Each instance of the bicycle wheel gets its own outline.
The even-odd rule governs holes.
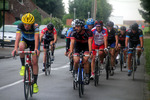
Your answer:
[[[82,79],[81,88],[82,96],[84,93],[84,81],[85,75],[84,70],[85,69],[81,68],[82,75]]]
[[[109,56],[107,56],[106,61],[106,79],[108,80],[109,79],[110,67],[110,61]]]
[[[81,68],[79,68],[79,72],[78,76],[79,74],[78,78],[79,90],[79,96],[81,99],[82,93],[82,89],[81,91],[82,85],[82,75]]]
[[[24,92],[25,100],[28,100],[29,91],[30,87],[29,83],[30,73],[29,66],[27,64],[25,67],[24,81]]]
[[[68,70],[72,71],[73,69],[73,58],[71,56],[70,61],[70,69]]]
[[[98,70],[98,59],[96,59],[95,64],[95,76],[94,85],[97,86],[99,81],[99,77],[98,73],[99,75]]]
[[[48,69],[48,73],[50,76],[51,68],[51,63],[52,65],[51,57],[51,53],[49,51],[49,62]]]
[[[133,81],[135,78],[135,65],[136,61],[134,56],[133,59],[132,73],[133,75],[132,74],[133,77]]]
[[[120,71],[122,71],[123,59],[123,55],[121,51],[120,56]]]
[[[33,81],[34,83],[33,71],[31,67],[30,72],[31,79],[30,82],[30,97],[32,97],[33,91]]]

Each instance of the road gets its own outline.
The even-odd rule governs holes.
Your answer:
[[[133,82],[132,77],[127,77],[127,69],[123,69],[123,72],[120,72],[119,65],[118,65],[114,75],[108,80],[105,79],[105,72],[103,69],[102,74],[100,77],[100,82],[99,86],[95,87],[93,81],[90,82],[90,84],[85,86],[85,93],[83,97],[80,99],[85,100],[143,100],[144,96],[143,94],[144,90],[143,91],[144,83],[144,63],[145,62],[141,61],[141,66],[138,66],[138,68],[135,74],[135,79]],[[29,98],[29,100],[75,100],[79,99],[78,92],[78,90],[73,90],[73,86],[72,83],[73,79],[71,74],[69,71],[69,62],[68,58],[64,56],[64,53],[65,49],[63,48],[61,49],[57,49],[55,53],[55,60],[52,66],[51,76],[46,76],[43,74],[41,70],[42,66],[42,57],[43,53],[41,53],[39,60],[39,75],[38,79],[39,93],[35,94],[34,94],[32,98]],[[23,83],[22,78],[24,77],[19,76],[20,64],[20,60],[18,56],[16,60],[15,60],[11,58],[7,59],[0,59],[0,100],[24,100],[24,96]],[[143,57],[143,55],[141,59],[142,61]]]

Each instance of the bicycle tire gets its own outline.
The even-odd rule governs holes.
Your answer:
[[[120,71],[122,71],[123,59],[123,55],[121,51],[120,58]]]
[[[133,81],[135,78],[135,57],[133,57],[133,62],[132,73]]]
[[[27,64],[25,67],[24,81],[24,92],[25,100],[28,100],[29,92],[29,87],[30,89],[29,83],[29,79],[30,75],[28,74],[30,74],[29,70],[29,66]]]
[[[82,71],[81,69],[82,75],[82,79],[81,88],[82,96],[84,93],[84,81],[85,75],[83,67],[82,69],[81,67]]]
[[[79,96],[81,99],[82,93],[82,89],[81,91],[82,85],[82,75],[81,68],[79,68],[79,77],[78,75],[79,79],[78,77],[79,90]]]
[[[98,59],[96,59],[95,64],[95,76],[94,85],[97,86],[98,84],[99,79],[98,70]]]
[[[49,51],[49,61],[48,72],[49,76],[51,72],[51,63],[52,65],[51,57],[51,53]]]
[[[31,67],[30,72],[31,78],[30,83],[31,81],[30,86],[30,97],[32,97],[33,93],[33,81],[34,83],[33,71]]]
[[[106,63],[106,79],[108,80],[109,79],[110,67],[110,61],[109,56],[107,56]]]

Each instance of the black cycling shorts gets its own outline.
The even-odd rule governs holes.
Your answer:
[[[34,51],[35,47],[35,41],[30,41],[26,39],[23,37],[22,37],[20,42],[24,42],[26,44],[26,48],[29,48],[31,50],[29,51]],[[40,44],[39,42],[38,50],[40,50]]]
[[[74,49],[74,53],[79,53],[89,51],[88,43],[75,43]]]

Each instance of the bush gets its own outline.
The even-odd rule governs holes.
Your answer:
[[[34,10],[30,13],[33,14],[35,18],[35,22],[39,24],[40,26],[41,22],[41,16],[37,9]]]

